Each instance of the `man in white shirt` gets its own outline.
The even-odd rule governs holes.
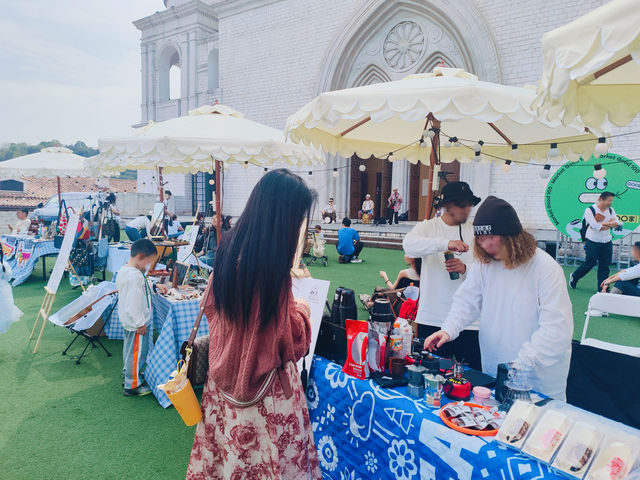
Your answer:
[[[125,232],[128,236],[129,240],[133,242],[141,238],[149,236],[151,233],[151,211],[150,214],[146,215],[139,216],[130,221],[125,227]]]
[[[602,283],[601,287],[605,292],[608,285],[614,283],[614,288],[611,293],[620,293],[624,295],[636,296],[640,297],[640,288],[639,284],[640,276],[640,263],[623,270],[609,277]],[[638,262],[640,262],[640,240],[632,245],[631,253],[634,259]]]
[[[367,214],[370,218],[373,217],[374,211],[374,203],[372,199],[370,194],[366,194],[365,199],[362,204],[362,208],[358,213],[358,217],[361,221],[363,214]]]
[[[21,209],[16,212],[16,216],[18,220],[14,226],[8,225],[10,232],[17,235],[28,235],[31,221],[28,217],[28,209]]]
[[[334,204],[334,200],[333,198],[329,198],[328,203],[324,208],[322,211],[322,216],[323,220],[327,218],[331,220],[327,223],[332,223],[336,222],[336,208]]]
[[[473,253],[470,244],[473,238],[473,228],[468,219],[472,209],[480,201],[465,182],[451,182],[444,186],[437,202],[443,213],[438,217],[420,222],[403,239],[403,247],[407,257],[423,259],[420,280],[420,294],[419,307],[416,319],[419,337],[426,337],[439,330],[450,309],[454,293],[464,280],[467,269],[473,261]],[[477,369],[481,368],[477,324],[469,326],[455,341],[441,347],[437,352],[441,356],[449,358],[454,357]],[[455,257],[445,262],[444,251],[456,252]],[[460,277],[454,280],[450,279],[450,273],[457,273]]]
[[[572,306],[569,297],[563,270],[552,257],[538,248],[535,238],[524,230],[513,207],[503,200],[490,195],[479,208],[474,219],[475,246],[474,253],[476,261],[469,269],[465,281],[455,293],[450,311],[440,331],[425,339],[425,349],[432,350],[456,338],[465,327],[480,317],[479,335],[483,372],[496,377],[498,364],[517,361],[531,368],[530,382],[534,390],[564,402],[571,354],[571,341],[573,333]]]
[[[597,284],[596,291],[599,291],[601,283],[609,276],[609,269],[612,259],[612,239],[611,230],[623,226],[612,207],[615,194],[611,192],[606,191],[601,193],[596,203],[585,210],[583,218],[587,226],[585,244],[586,257],[584,263],[571,274],[569,284],[575,290],[580,279],[589,273],[597,263]]]

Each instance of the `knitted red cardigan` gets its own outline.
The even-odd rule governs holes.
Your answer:
[[[209,349],[209,378],[215,382],[217,388],[237,403],[247,402],[254,403],[268,393],[276,369],[291,361],[297,362],[307,351],[311,342],[310,312],[307,304],[296,302],[291,291],[281,303],[277,321],[261,329],[258,297],[254,299],[252,311],[248,327],[244,327],[240,321],[230,322],[221,317],[214,308],[213,295],[208,296],[210,300],[205,307],[205,313],[208,321],[210,334]]]

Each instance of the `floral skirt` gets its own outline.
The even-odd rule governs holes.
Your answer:
[[[248,408],[237,408],[225,401],[211,379],[205,385],[202,399],[203,419],[197,426],[186,478],[190,480],[208,480],[212,479],[247,480],[280,479],[289,480],[320,479],[321,475],[305,397],[297,368],[293,362],[289,362],[285,368],[293,390],[292,398],[286,399],[278,376],[274,379],[271,391],[258,403]]]

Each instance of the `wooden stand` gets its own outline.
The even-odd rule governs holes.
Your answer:
[[[46,292],[41,306],[35,320],[29,339],[30,340],[33,338],[36,328],[40,319],[42,319],[42,325],[33,351],[34,355],[36,353],[42,336],[44,331],[45,326],[49,319],[49,315],[52,308],[53,303],[55,299],[56,293],[52,291],[46,286],[44,286]]]

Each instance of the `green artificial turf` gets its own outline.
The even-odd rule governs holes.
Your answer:
[[[28,281],[14,289],[16,303],[26,314],[0,338],[0,478],[25,480],[126,479],[184,479],[195,427],[186,428],[174,408],[162,409],[152,395],[142,398],[126,398],[122,395],[121,378],[121,341],[104,340],[113,357],[107,357],[101,349],[94,350],[77,366],[71,355],[77,355],[84,341],[78,340],[67,357],[60,354],[72,336],[64,329],[47,324],[38,354],[31,353],[34,343],[27,340],[44,293],[40,269]],[[313,265],[309,269],[314,277],[331,280],[331,293],[339,285],[354,288],[357,293],[370,293],[376,285],[383,285],[378,273],[383,268],[393,280],[398,270],[404,268],[401,251],[374,249],[365,249],[362,255],[365,264],[338,265],[334,247],[328,246],[329,266]],[[599,339],[639,346],[640,342],[640,321],[632,319],[595,318],[589,333]],[[571,294],[574,303],[575,337],[580,335],[587,303],[595,280],[593,271]],[[79,295],[80,291],[69,288],[67,279],[63,279],[53,310],[57,310]],[[366,318],[360,307],[359,318]]]

